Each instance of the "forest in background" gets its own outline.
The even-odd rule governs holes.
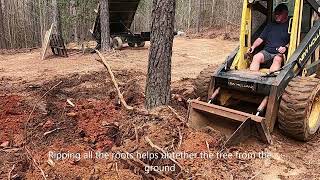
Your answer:
[[[52,0],[0,0],[0,49],[25,48],[33,48],[40,47],[45,31],[49,29],[51,20]],[[241,16],[242,0],[177,0],[176,15],[176,31],[194,31],[196,32],[208,27],[217,28],[226,28],[231,25],[233,31],[238,29]],[[99,0],[57,0],[60,12],[63,35],[65,42],[79,42],[93,39],[89,31],[93,24],[95,19],[95,15],[94,10],[97,6]],[[152,0],[141,0],[133,23],[131,28],[133,32],[146,31],[150,31],[151,19]]]

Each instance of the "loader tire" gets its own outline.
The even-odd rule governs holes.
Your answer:
[[[209,84],[210,84],[211,77],[215,71],[218,67],[218,65],[209,65],[207,68],[203,69],[197,77],[194,82],[195,93],[198,98],[199,96],[202,101],[206,101],[207,100]]]
[[[129,42],[128,43],[129,47],[135,47],[135,43]]]
[[[141,41],[143,42],[139,42],[137,43],[137,47],[144,47],[145,45],[145,41]]]
[[[279,128],[287,135],[301,141],[306,141],[312,138],[316,133],[319,128],[320,124],[320,81],[318,78],[304,77],[297,77],[291,80],[286,88],[281,100],[279,110],[278,116]]]
[[[112,41],[113,43],[113,48],[117,50],[121,50],[123,46],[123,42],[121,38],[119,37],[114,37]]]

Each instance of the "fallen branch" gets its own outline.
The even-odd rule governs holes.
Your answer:
[[[116,161],[115,166],[115,168],[118,180],[119,179],[121,179],[118,171],[118,166]]]
[[[11,174],[15,167],[15,164],[14,164],[8,174],[8,180],[11,180]]]
[[[254,179],[259,175],[260,175],[263,169],[261,169],[261,170],[254,175],[254,176],[249,179],[249,180],[253,180]]]
[[[146,179],[156,179],[156,177],[155,177],[149,173],[150,174],[146,174],[145,170],[141,170],[143,169],[136,167],[138,166],[129,160],[125,159],[122,161],[124,161],[130,166],[134,168],[134,173],[137,174],[139,173],[137,172],[139,172],[145,176],[149,177]],[[159,172],[155,171],[156,174],[162,177],[168,177],[166,176],[159,175],[163,173],[157,173]]]
[[[149,138],[149,137],[146,136],[145,139],[149,144],[151,147],[159,151],[164,154],[168,154],[167,152],[158,146],[153,143]],[[183,167],[174,159],[169,156],[168,158],[173,162],[182,170],[183,170]]]
[[[185,120],[170,106],[169,105],[167,106],[174,115],[176,119],[177,119],[183,123],[188,127],[189,127]]]
[[[138,115],[149,116],[150,114],[150,112],[142,108],[140,109],[134,109],[135,113]]]
[[[26,146],[25,149],[28,154],[33,162],[34,166],[40,170],[42,177],[43,175],[44,180],[47,180],[46,176],[44,172],[33,157],[29,150],[28,150]]]
[[[56,131],[61,130],[61,128],[57,128],[55,129],[54,129],[50,131],[45,132],[43,135],[44,137]]]
[[[9,149],[0,149],[1,152],[10,153],[14,153],[22,149],[20,148],[13,148]]]
[[[181,131],[179,127],[178,126],[179,137],[179,141],[177,149],[178,148],[179,149],[182,143],[182,139],[183,139]]]
[[[210,152],[210,146],[208,142],[209,141],[206,141],[206,145],[208,152],[209,154]]]
[[[172,107],[168,105],[167,107],[168,107],[175,116],[176,118],[182,122],[185,122],[181,116],[179,115],[178,114]]]
[[[129,164],[133,166],[135,166],[134,163],[130,162],[130,160],[134,161],[136,163],[141,164],[139,165],[144,167],[143,168],[150,166],[150,165],[147,164],[142,161],[141,160],[134,157],[133,157],[129,159],[122,159],[125,160]],[[151,171],[153,172],[160,176],[161,176],[167,179],[172,179],[162,173],[161,171]],[[124,153],[129,154],[129,152],[125,151],[127,150],[122,149],[120,150]]]
[[[133,110],[133,107],[132,107],[128,105],[127,104],[124,99],[122,94],[121,93],[113,73],[110,66],[107,62],[106,60],[101,53],[97,50],[95,50],[101,59],[104,65],[107,69],[111,77],[111,79],[117,91],[118,96],[120,100],[120,101],[124,107],[128,110]]]
[[[69,99],[67,99],[67,102],[70,106],[75,107],[75,104]]]
[[[134,125],[135,135],[137,146],[139,143],[139,139],[137,127]]]

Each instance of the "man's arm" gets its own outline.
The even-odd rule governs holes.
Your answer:
[[[253,53],[256,47],[260,46],[263,42],[263,39],[259,37],[259,38],[256,39],[253,44],[249,49],[248,51],[249,53]]]
[[[264,41],[265,40],[267,39],[270,29],[270,24],[267,24],[267,25],[264,29],[260,35],[254,42],[252,46],[248,49],[248,53],[253,53],[255,49],[256,48],[261,45]]]

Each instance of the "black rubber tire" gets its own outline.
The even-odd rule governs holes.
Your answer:
[[[207,68],[203,69],[197,77],[194,82],[195,93],[198,98],[199,96],[202,101],[206,101],[207,100],[209,84],[210,84],[211,77],[215,71],[219,66],[217,65],[209,65]]]
[[[135,47],[135,43],[128,42],[129,47]]]
[[[287,135],[297,140],[306,141],[312,138],[316,133],[319,128],[320,124],[320,120],[319,118],[316,124],[316,128],[310,129],[308,120],[311,112],[312,106],[317,98],[320,98],[320,79],[316,78],[304,77],[296,77],[290,81],[286,88],[281,100],[279,110],[278,116],[279,128]]]
[[[144,47],[145,45],[145,41],[141,41],[143,42],[139,42],[137,43],[137,47]]]
[[[121,38],[119,37],[114,37],[112,43],[113,41],[113,48],[117,50],[118,50],[122,49],[123,46],[123,42]]]

